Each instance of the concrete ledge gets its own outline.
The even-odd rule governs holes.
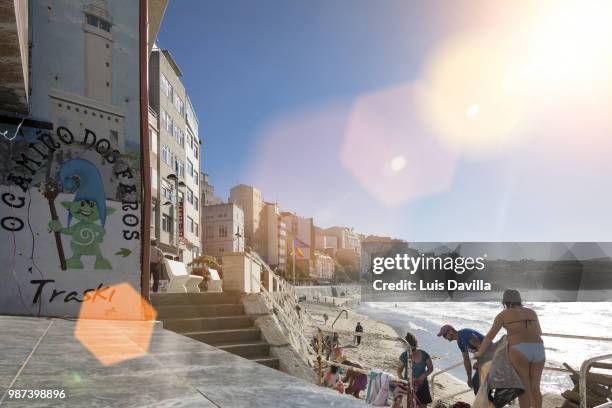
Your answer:
[[[273,369],[166,330],[155,323],[148,350],[143,356],[104,367],[74,336],[75,322],[70,320],[0,316],[0,344],[4,344],[0,352],[0,395],[3,395],[11,381],[16,377],[13,389],[64,389],[67,397],[63,401],[45,400],[28,401],[28,406],[44,407],[60,405],[66,407],[100,406],[150,406],[255,408],[260,407],[363,407],[363,402],[305,382]],[[5,401],[6,406],[23,406],[22,401]],[[39,341],[36,352],[26,360]],[[274,347],[282,354],[286,347]]]

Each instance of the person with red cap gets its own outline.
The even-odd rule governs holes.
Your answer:
[[[442,337],[449,341],[457,341],[457,344],[463,356],[464,365],[467,376],[467,385],[477,394],[480,383],[479,378],[478,367],[474,366],[474,371],[472,374],[472,365],[470,359],[469,353],[476,353],[479,349],[484,337],[480,332],[469,328],[462,329],[457,331],[452,325],[443,325],[437,335],[437,336]]]

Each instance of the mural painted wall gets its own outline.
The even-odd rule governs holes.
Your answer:
[[[141,209],[139,71],[139,2],[119,0],[31,0],[29,4],[29,15],[31,50],[31,106],[29,118],[31,127],[0,124],[9,136],[1,141],[0,162],[0,313],[34,315],[77,316],[83,302],[112,302],[115,285],[127,283],[140,293]],[[139,319],[137,311],[131,317]]]

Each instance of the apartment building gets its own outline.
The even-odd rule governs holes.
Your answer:
[[[200,177],[201,205],[204,206],[210,205],[219,204],[223,203],[223,200],[219,197],[215,195],[214,190],[214,186],[210,184],[209,175],[203,172],[200,172]]]
[[[330,236],[336,238],[337,246],[335,253],[336,259],[344,266],[348,276],[359,281],[361,269],[361,248],[360,235],[350,228],[339,226],[335,226],[322,230],[322,236]]]
[[[261,257],[272,267],[283,270],[286,268],[287,254],[287,249],[286,238],[287,240],[286,226],[282,218],[278,205],[275,203],[264,203],[262,228],[264,232],[265,240],[264,238],[265,250]]]
[[[317,251],[314,255],[314,267],[313,276],[320,281],[332,281],[334,277],[335,265],[334,258],[330,256],[323,253]]]
[[[239,205],[232,203],[226,203],[224,204],[215,204],[201,207],[202,217],[202,224],[204,232],[203,239],[203,252],[208,255],[214,256],[220,259],[224,254],[234,252],[244,252],[244,213]]]
[[[265,253],[264,233],[262,227],[262,217],[264,203],[261,191],[254,187],[242,184],[232,187],[230,193],[229,202],[234,203],[241,207],[244,213],[244,224],[245,246],[249,247],[263,257]]]
[[[163,251],[187,263],[201,253],[200,226],[200,189],[199,185],[200,165],[200,141],[198,131],[198,120],[181,79],[182,72],[170,52],[153,46],[149,62],[149,98],[152,114],[156,115],[158,126],[157,143],[151,143],[157,150],[156,168],[152,169],[152,179],[157,186],[156,196],[153,196],[153,214],[155,235]]]

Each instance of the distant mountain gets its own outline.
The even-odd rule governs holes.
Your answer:
[[[570,250],[577,259],[582,260],[586,260],[604,258],[609,258],[611,254],[610,253],[606,253],[599,243],[589,242],[578,242],[573,244],[570,248]]]
[[[487,259],[497,260],[519,261],[525,259],[540,261],[566,261],[577,260],[608,259],[612,258],[612,243],[579,242],[575,243],[551,242],[523,242],[519,243],[511,242],[452,242],[442,243],[431,242],[429,243],[410,243],[411,247],[421,252],[433,253],[437,255],[451,253],[455,251],[464,257],[479,257],[487,254]]]

